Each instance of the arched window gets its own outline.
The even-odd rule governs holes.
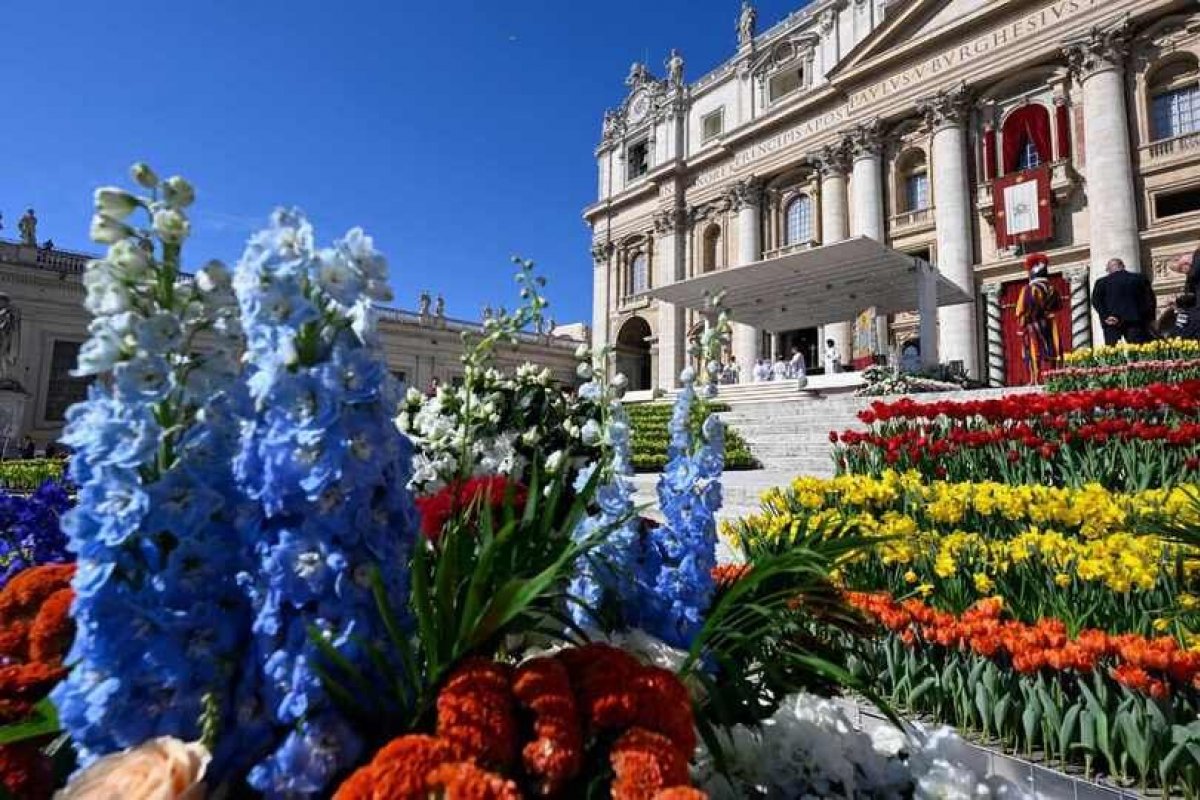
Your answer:
[[[1002,127],[1003,147],[1003,173],[1009,173],[1032,168],[1051,160],[1052,156],[1049,112],[1045,106],[1039,103],[1030,103],[1011,113],[1004,122]]]
[[[1188,55],[1173,60],[1156,71],[1150,83],[1151,136],[1155,140],[1167,139],[1200,131],[1200,70],[1197,57]]]
[[[646,254],[642,252],[638,252],[634,256],[631,263],[631,294],[639,294],[649,290],[649,279],[648,260]]]
[[[721,241],[721,227],[715,224],[709,226],[703,233],[703,249],[701,263],[702,273],[714,272],[717,268]]]
[[[794,198],[787,204],[785,212],[785,245],[791,245],[809,242],[813,240],[813,224],[812,201],[808,195],[800,194]]]
[[[924,152],[918,149],[913,149],[903,154],[898,161],[897,170],[900,183],[900,204],[903,211],[910,212],[928,209],[930,205],[930,188],[928,171]]]

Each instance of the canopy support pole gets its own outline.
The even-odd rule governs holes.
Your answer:
[[[919,334],[921,368],[935,368],[939,364],[938,341],[938,326],[937,269],[931,264],[922,258],[914,258],[917,278],[917,306],[919,317]]]

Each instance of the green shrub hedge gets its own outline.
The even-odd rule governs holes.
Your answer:
[[[59,480],[63,477],[66,465],[65,459],[36,459],[0,461],[0,489],[16,492],[33,492],[46,480]]]
[[[659,471],[665,466],[669,435],[668,428],[673,410],[672,404],[665,402],[631,404],[626,406],[632,429],[632,460],[634,469],[639,472]],[[725,468],[731,470],[753,469],[759,466],[746,443],[737,432],[727,426],[725,430]],[[720,403],[709,403],[699,399],[692,409],[691,419],[693,430],[698,431],[707,414],[730,410],[727,404]]]

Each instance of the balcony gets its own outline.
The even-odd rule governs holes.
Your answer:
[[[792,243],[766,251],[763,255],[763,260],[779,257],[814,248],[819,245],[816,241],[811,239],[805,241]]]
[[[1065,203],[1081,185],[1081,180],[1071,163],[1069,159],[1060,159],[1049,164],[1050,169],[1051,195],[1053,202],[1057,204]],[[983,214],[989,223],[994,223],[994,202],[993,181],[978,183],[976,191],[976,205],[979,212]]]
[[[642,294],[626,295],[619,300],[618,306],[618,310],[622,312],[632,311],[649,307],[651,299],[649,294]]]
[[[917,233],[932,229],[935,223],[933,206],[904,212],[894,215],[890,219],[890,232],[892,236],[905,235]]]
[[[1178,136],[1150,143],[1139,148],[1141,166],[1145,169],[1155,169],[1167,166],[1172,166],[1183,160],[1200,156],[1200,130]]]

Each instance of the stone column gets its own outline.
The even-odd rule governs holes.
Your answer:
[[[967,126],[970,115],[970,102],[964,85],[937,94],[918,105],[932,134],[932,180],[938,271],[970,297],[975,297],[973,266],[974,252],[972,229],[973,206],[967,173]],[[942,358],[948,362],[961,361],[967,374],[977,379],[980,375],[974,303],[949,306],[940,310],[940,347]]]
[[[821,245],[829,244],[844,240],[849,237],[848,182],[849,158],[844,142],[837,145],[827,146],[811,158],[818,168],[820,175]],[[825,324],[824,339],[834,339],[842,359],[843,369],[851,365],[853,346],[853,322],[845,321]],[[823,340],[819,344],[819,352],[824,353],[825,344]]]
[[[1110,258],[1121,258],[1130,271],[1141,271],[1141,253],[1124,82],[1124,69],[1132,34],[1131,22],[1126,21],[1104,28],[1095,28],[1085,37],[1063,49],[1073,74],[1082,87],[1084,126],[1084,168],[1089,216],[1090,252],[1090,277],[1092,284],[1105,274],[1105,265]],[[1099,335],[1099,320],[1094,320],[1093,334]]]
[[[731,190],[729,198],[738,220],[738,234],[737,267],[752,263],[761,259],[761,224],[760,211],[762,203],[761,183],[752,176],[735,184]],[[736,317],[732,325],[731,340],[732,350],[744,377],[758,360],[760,336],[758,329],[736,322]]]
[[[666,390],[674,389],[684,365],[686,350],[685,309],[658,299],[658,362],[657,387]],[[654,227],[658,241],[655,286],[665,286],[682,279],[684,275],[685,248],[683,239],[685,230],[683,209],[670,209],[654,214]]]
[[[1092,311],[1090,305],[1090,292],[1089,269],[1081,267],[1069,270],[1065,273],[1070,289],[1071,349],[1079,349],[1092,347]]]
[[[594,265],[593,283],[592,335],[591,346],[598,347],[609,343],[609,321],[611,288],[613,281],[613,271],[612,256],[615,249],[611,243],[602,241],[593,242],[591,250]]]
[[[937,287],[937,270],[933,265],[923,259],[915,259],[917,272],[917,307],[919,318],[919,335],[921,367],[928,368],[936,366],[939,362]]]
[[[864,236],[885,243],[884,204],[881,151],[882,147],[881,126],[878,119],[858,126],[850,131],[848,139],[853,164],[851,178],[852,182],[853,204],[851,211],[851,235]],[[889,353],[887,317],[877,317],[876,322],[877,355]]]
[[[991,386],[1003,386],[1005,379],[1005,360],[1002,330],[1002,309],[1000,301],[1001,285],[997,282],[988,282],[983,285],[982,290],[985,302],[986,320],[987,370],[987,383]]]

